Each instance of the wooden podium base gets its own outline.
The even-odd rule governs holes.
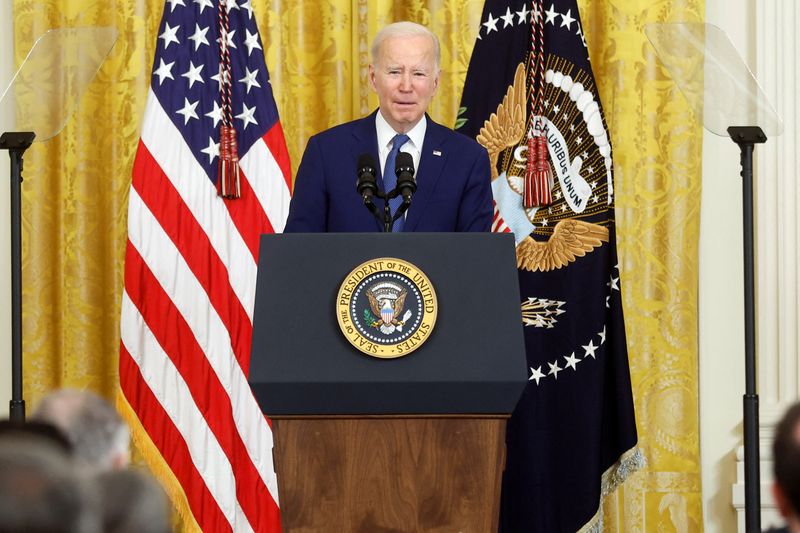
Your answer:
[[[394,532],[491,532],[497,530],[501,476],[504,466],[506,417],[466,417],[377,417],[273,418],[274,454],[279,490],[282,527],[285,532],[385,533]]]

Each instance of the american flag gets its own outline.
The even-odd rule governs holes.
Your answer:
[[[125,402],[131,407],[148,443],[155,446],[172,482],[177,481],[185,517],[205,531],[279,531],[278,490],[273,468],[271,427],[253,397],[247,381],[250,354],[259,234],[283,231],[291,192],[289,160],[264,58],[264,52],[250,0],[223,0],[229,31],[221,30],[219,0],[167,0],[158,34],[158,42],[130,192],[124,290],[121,317],[120,384]],[[230,53],[233,121],[237,135],[241,174],[241,199],[223,199],[216,191],[222,113],[220,91],[220,34],[224,32]]]

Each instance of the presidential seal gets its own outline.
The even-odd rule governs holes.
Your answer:
[[[336,307],[338,323],[347,340],[356,348],[367,355],[379,358],[394,358],[406,355],[418,348],[429,338],[435,324],[437,313],[437,302],[434,288],[424,273],[411,263],[395,258],[380,258],[368,261],[358,266],[347,275],[339,290]]]

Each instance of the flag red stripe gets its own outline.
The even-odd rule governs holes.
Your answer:
[[[276,161],[282,173],[285,182],[290,193],[292,192],[292,181],[290,160],[283,130],[280,122],[276,122],[266,133],[262,138]]]
[[[228,282],[228,270],[219,257],[205,233],[190,210],[144,144],[140,142],[133,170],[133,186],[177,248],[200,284],[205,289],[211,303],[230,334],[235,356],[245,374],[249,368],[252,329],[252,325],[244,308]]]
[[[256,263],[258,260],[258,255],[260,239],[260,235],[264,233],[274,233],[273,227],[257,198],[244,171],[240,169],[241,198],[233,200],[228,199],[224,201],[233,222],[249,249]]]
[[[277,520],[277,508],[250,457],[236,429],[230,399],[193,335],[188,325],[134,247],[129,243],[126,258],[126,291],[147,325],[190,389],[194,401],[230,462],[236,476],[236,494],[241,507],[255,531],[260,531]],[[272,501],[272,505],[264,504]]]
[[[232,530],[230,525],[195,467],[184,439],[146,383],[137,365],[122,343],[120,343],[120,387],[127,401],[137,415],[143,427],[154,444],[160,451],[165,461],[183,488],[189,506],[199,526],[205,531],[223,532]]]

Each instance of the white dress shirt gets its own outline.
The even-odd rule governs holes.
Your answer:
[[[421,119],[410,131],[405,134],[410,138],[403,146],[400,151],[409,153],[412,157],[414,164],[415,172],[415,176],[418,175],[418,170],[421,157],[421,152],[427,126],[427,121],[424,114]],[[380,167],[382,175],[385,168],[387,158],[392,146],[392,140],[397,133],[389,124],[382,115],[380,111],[376,115],[376,125],[377,139],[379,151]]]

